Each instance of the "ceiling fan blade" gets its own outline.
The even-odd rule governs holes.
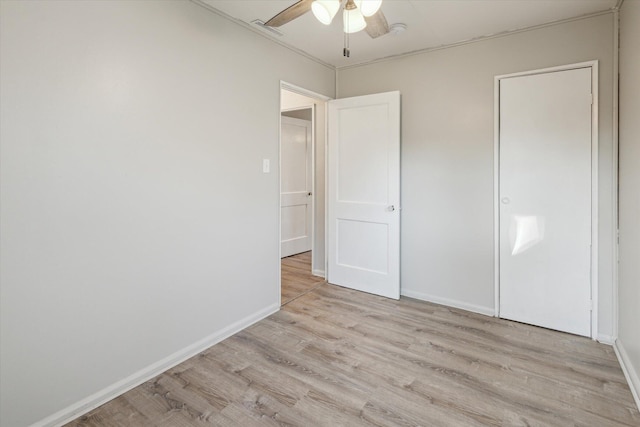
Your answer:
[[[367,25],[365,29],[371,38],[376,38],[386,34],[389,32],[389,27],[386,18],[383,13],[381,9],[373,15],[369,17],[364,17]]]
[[[301,16],[311,10],[311,5],[313,2],[313,0],[300,0],[291,6],[277,14],[264,24],[265,26],[274,27],[279,27]]]

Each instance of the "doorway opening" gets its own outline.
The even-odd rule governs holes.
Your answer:
[[[312,252],[308,251],[286,257],[281,259],[281,305],[283,306],[291,302],[312,291],[327,281],[322,277],[316,276],[311,273],[311,264]]]
[[[325,282],[325,177],[326,103],[329,98],[281,81],[280,130],[280,236],[280,294],[281,306],[289,303],[306,294]]]

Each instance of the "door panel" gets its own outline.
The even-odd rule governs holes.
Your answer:
[[[389,233],[389,227],[387,224],[339,219],[337,222],[337,240],[342,244],[338,247],[337,258],[337,263],[342,266],[347,266],[374,273],[389,274],[387,255],[389,251],[388,237]],[[359,250],[361,246],[380,248],[376,251],[370,251],[364,252]]]
[[[311,195],[312,183],[312,125],[310,121],[297,119],[283,116],[281,123],[281,257],[285,257],[311,250],[312,199]]]
[[[344,108],[340,110],[338,137],[343,143],[338,146],[338,178],[339,184],[337,188],[339,202],[357,201],[361,203],[384,205],[388,203],[389,197],[388,167],[389,147],[389,142],[384,136],[387,132],[389,110],[386,104],[353,108]],[[353,124],[364,124],[356,129]]]
[[[385,93],[330,101],[328,113],[329,132],[328,137],[328,282],[339,285],[392,298],[399,299],[399,245],[400,217],[399,213],[400,193],[399,183],[400,165],[400,92]]]
[[[591,68],[569,70],[500,79],[499,192],[500,220],[500,317],[587,336],[591,335],[591,130]]]

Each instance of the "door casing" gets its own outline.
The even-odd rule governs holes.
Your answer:
[[[326,148],[326,131],[324,140],[319,140],[316,137],[316,126],[323,126],[326,130],[326,104],[325,106],[325,118],[324,123],[316,123],[315,116],[312,122],[313,143],[312,160],[312,183],[313,187],[311,204],[315,207],[312,216],[312,228],[311,232],[312,246],[312,250],[315,240],[320,237],[316,235],[316,227],[315,206],[317,206],[317,191],[315,191],[316,175],[318,171],[316,166],[315,149],[315,144],[321,144]],[[279,90],[281,95],[284,90],[308,97],[318,101],[326,102],[332,99],[331,97],[317,93],[307,89],[281,80],[279,83]],[[280,213],[281,200],[280,189],[281,176],[280,175],[280,167],[278,167],[278,255],[277,259],[278,283],[278,293],[277,297],[281,305],[281,285],[282,281],[280,265],[281,265],[281,252],[280,239],[282,227]],[[278,128],[278,159],[281,160],[281,117],[282,109],[278,108],[277,112]],[[327,266],[327,249],[325,243],[324,258],[324,272],[326,278]],[[325,235],[321,237],[326,241],[327,237],[326,226],[326,214],[325,217]],[[311,105],[307,106],[296,107],[295,109],[304,108],[311,108]],[[324,204],[326,212],[326,192],[325,190]],[[326,172],[326,154],[325,156],[324,168]],[[325,172],[324,185],[326,189],[326,174]],[[321,274],[312,270],[312,274],[317,275]]]

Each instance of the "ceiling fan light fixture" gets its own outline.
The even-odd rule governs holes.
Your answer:
[[[343,14],[343,20],[344,32],[348,34],[355,33],[364,29],[367,25],[363,15],[359,9],[359,8],[350,9],[345,8]]]
[[[381,6],[383,0],[354,0],[356,5],[361,12],[364,17],[368,17],[372,16],[377,13]]]
[[[322,24],[327,25],[331,24],[333,19],[337,13],[340,7],[340,0],[316,0],[311,4],[312,11],[314,15]]]

